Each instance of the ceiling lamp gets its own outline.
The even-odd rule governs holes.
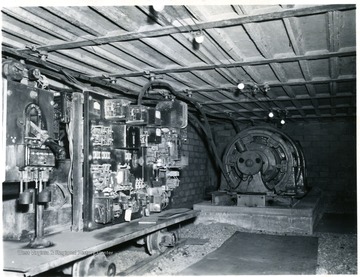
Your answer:
[[[261,90],[259,88],[255,83],[253,86],[253,95],[257,95],[255,94],[257,93]]]
[[[286,123],[285,120],[286,119],[281,119],[280,122],[281,125],[284,125]]]
[[[266,85],[265,83],[264,88],[265,93],[268,93],[266,92],[270,91],[270,87],[267,83]]]
[[[268,118],[273,118],[274,116],[274,114],[271,110],[268,115],[270,117]]]
[[[152,5],[153,9],[157,12],[161,12],[165,7],[164,5],[159,4],[156,4]]]
[[[198,44],[202,44],[204,40],[204,36],[202,32],[203,31],[200,31],[196,33],[194,38],[195,40]]]
[[[237,87],[239,90],[243,90],[245,88],[245,84],[242,82],[240,82],[237,86]]]

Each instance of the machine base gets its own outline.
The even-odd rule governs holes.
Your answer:
[[[322,204],[321,203],[321,192],[312,191],[296,203],[291,207],[287,207],[283,205],[259,207],[252,207],[217,205],[212,205],[211,202],[204,202],[194,205],[194,210],[202,211],[197,218],[195,223],[202,223],[207,224],[213,222],[226,223],[236,225],[245,230],[254,231],[260,231],[281,234],[301,234],[306,235],[313,234],[314,227],[320,218]]]

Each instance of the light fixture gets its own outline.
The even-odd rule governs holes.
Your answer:
[[[205,37],[204,36],[202,32],[203,31],[200,31],[196,33],[194,38],[195,40],[198,44],[202,44],[204,40]]]
[[[259,88],[255,83],[253,86],[253,95],[254,95],[259,92],[260,89]]]
[[[274,116],[274,114],[271,110],[268,115],[270,117],[268,118],[273,118]]]
[[[185,92],[187,96],[187,97],[191,98],[192,96],[192,91],[190,91],[187,89],[186,88]]]
[[[281,125],[284,125],[285,124],[285,120],[283,119],[281,119],[280,122]]]
[[[153,9],[157,12],[161,12],[165,7],[164,5],[159,4],[156,4],[152,5]]]
[[[238,89],[243,90],[245,88],[245,84],[242,82],[240,82],[237,86]]]
[[[266,92],[270,91],[270,87],[267,83],[266,85],[265,83],[264,88],[265,93],[268,93]]]

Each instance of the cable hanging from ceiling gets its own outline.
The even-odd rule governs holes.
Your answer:
[[[254,99],[254,98],[258,92],[262,92],[264,96],[268,98],[269,100],[273,100],[267,95],[270,90],[270,86],[268,84],[264,84],[262,87],[258,84],[256,82],[252,83],[245,83],[241,81],[236,80],[235,83],[238,83],[237,87],[242,93],[247,94],[251,97],[250,98]],[[208,41],[213,44],[213,45],[219,52],[228,62],[228,64],[224,64],[219,58],[215,57],[219,62],[221,64],[225,66],[225,68],[229,69],[229,65],[231,68],[231,62],[229,58],[219,48],[211,38]],[[193,21],[196,26],[198,26],[191,11],[185,6],[185,9],[189,15],[190,19]],[[244,90],[247,86],[251,88],[251,95],[249,95],[249,92]],[[240,74],[242,73],[238,67],[234,66],[232,67],[237,70]],[[250,79],[254,79],[245,71],[244,71],[246,75],[250,77]],[[265,108],[268,110],[271,106],[269,104],[269,108]],[[203,31],[199,28],[201,32]],[[204,48],[206,48],[205,46],[204,44]],[[261,100],[256,99],[259,101]]]
[[[181,16],[176,8],[172,9],[177,13],[178,17],[177,20],[182,26],[186,28],[188,27],[190,28],[189,32],[193,34],[197,34],[201,33],[202,37],[196,37],[195,35],[194,39],[203,42],[205,38],[205,32],[198,25],[194,18],[194,17],[198,20],[190,10],[185,6],[183,6],[185,11],[188,13],[189,17],[197,28],[195,29],[192,28],[193,25],[185,24],[182,21]],[[238,70],[241,75],[242,73],[237,66],[232,66],[231,63],[230,59],[223,53],[223,51],[219,49],[218,45],[209,37],[208,36],[208,40],[228,62],[227,64],[223,63],[220,59],[215,56],[213,56],[220,64],[224,66],[224,68],[229,69],[229,67],[233,67],[234,69]],[[251,84],[248,83],[247,85],[252,87],[252,88],[255,93],[259,92],[260,85],[255,82]],[[235,81],[233,77],[232,76],[234,84],[234,83],[239,85],[236,86],[241,90],[245,87],[245,84],[237,79]],[[270,88],[268,84],[263,85],[265,92],[269,92]],[[176,27],[175,25],[170,22],[165,18],[163,18],[166,23],[170,24]],[[204,49],[205,49],[210,53],[212,52],[204,45],[203,44]],[[248,75],[251,80],[253,78],[252,77],[244,71],[246,75]]]
[[[269,97],[268,93],[270,90],[269,84],[260,85],[255,82],[245,82],[237,80],[232,76],[232,85],[237,84],[235,88],[239,90],[243,95],[248,97],[253,100],[257,101],[256,103],[258,106],[266,111],[272,111],[272,107],[269,102],[264,102],[260,99],[255,96],[260,92],[268,99],[272,102],[274,101]],[[198,50],[201,43],[204,49],[211,53],[207,47],[203,43],[205,39],[205,32],[200,28],[195,20],[197,17],[185,6],[183,6],[189,17],[197,28],[195,30],[192,26],[194,25],[184,24],[182,21],[182,17],[176,8],[172,8],[176,13],[178,17],[177,22],[184,27],[189,29],[189,33],[193,34],[193,46],[196,45],[195,50]],[[238,71],[241,75],[242,73],[238,67],[232,66],[229,57],[223,53],[223,51],[219,49],[219,46],[213,41],[211,37],[206,38],[218,51],[227,61],[227,64],[223,63],[217,56],[213,56],[219,63],[229,70],[229,67],[231,67]],[[164,5],[160,7],[152,7],[157,13],[156,15],[164,9]],[[178,27],[162,16],[164,23],[172,25]],[[254,79],[247,73],[244,69],[244,73],[251,79]],[[188,90],[185,94],[190,95],[193,93]],[[224,75],[220,71],[219,74]],[[229,76],[233,74],[229,71],[230,75]],[[183,33],[180,34],[184,35]]]

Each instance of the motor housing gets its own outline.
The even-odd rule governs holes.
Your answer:
[[[236,135],[224,152],[223,161],[230,184],[223,179],[221,183],[220,190],[228,190],[234,192],[246,194],[260,194],[289,196],[300,197],[306,194],[306,172],[304,155],[301,146],[293,141],[288,135],[278,129],[266,126],[256,126],[245,129]]]

